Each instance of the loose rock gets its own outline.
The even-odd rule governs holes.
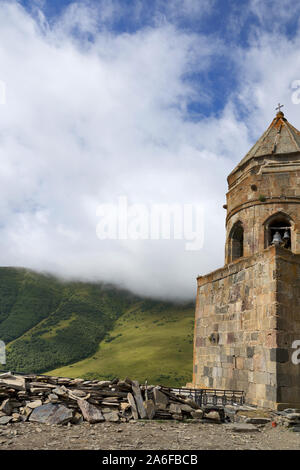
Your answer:
[[[34,409],[32,413],[29,418],[29,421],[33,422],[44,423],[50,425],[57,424],[65,424],[71,420],[73,416],[73,410],[69,409],[63,405],[59,405],[48,403],[50,404],[43,405]]]
[[[230,431],[237,432],[259,432],[259,429],[255,426],[253,424],[243,423],[232,423],[234,424],[230,424],[226,425],[228,430]]]
[[[78,400],[78,404],[82,412],[82,414],[85,420],[91,423],[95,423],[99,422],[104,421],[104,418],[102,413],[100,409],[84,400]]]

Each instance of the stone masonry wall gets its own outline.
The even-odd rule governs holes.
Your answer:
[[[247,401],[262,406],[267,406],[271,404],[276,383],[276,362],[271,361],[270,350],[276,346],[276,284],[273,276],[275,251],[272,247],[261,253],[249,258],[242,259],[199,279],[196,307],[194,355],[194,385],[213,388],[245,390]]]
[[[287,156],[282,157],[268,157],[249,162],[247,166],[229,178],[229,190],[227,194],[227,206],[225,263],[231,262],[229,244],[230,231],[236,222],[242,222],[244,229],[244,256],[250,256],[265,249],[265,229],[264,224],[269,217],[279,212],[287,214],[292,219],[292,228],[291,232],[292,242],[292,251],[300,254],[300,155]]]
[[[300,255],[294,255],[287,250],[272,246],[256,255],[236,261],[206,276],[198,278],[198,289],[196,305],[194,355],[194,371],[193,380],[194,386],[201,387],[245,390],[247,402],[262,406],[276,408],[282,402],[293,404],[300,403],[300,366],[293,365],[291,361],[291,344],[294,339],[300,339]]]
[[[300,340],[300,255],[295,255],[286,250],[277,250],[276,263],[277,295],[278,304],[277,335],[277,351],[273,350],[272,355],[277,357],[277,393],[276,400],[280,404],[279,408],[283,409],[291,405],[298,408],[300,407],[300,364],[293,364],[292,359],[292,354],[297,351],[291,347],[295,340]],[[297,355],[300,359],[300,354]]]
[[[226,262],[230,262],[228,253],[229,239],[229,233],[234,224],[239,221],[242,222],[244,229],[244,241],[243,245],[244,251],[244,256],[247,257],[264,250],[265,246],[265,236],[264,223],[268,218],[277,213],[283,213],[289,216],[292,220],[296,221],[300,219],[300,204],[297,204],[277,201],[279,202],[267,203],[260,203],[244,209],[231,217],[227,227],[228,236],[226,246]],[[295,223],[296,224],[292,224],[291,234],[292,242],[292,250],[295,254],[300,252],[300,225]]]

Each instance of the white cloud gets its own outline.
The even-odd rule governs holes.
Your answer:
[[[244,52],[242,59],[243,65],[240,76],[241,82],[241,92],[239,97],[243,106],[249,110],[248,128],[252,131],[253,135],[261,134],[265,129],[267,124],[273,119],[277,105],[279,101],[284,104],[283,110],[290,122],[299,128],[299,106],[292,103],[292,84],[294,80],[300,79],[300,57],[298,52],[300,45],[300,35],[290,39],[281,34],[265,33],[260,35],[259,39],[253,40],[248,51]]]
[[[264,131],[277,101],[288,97],[289,83],[293,74],[292,60],[298,60],[292,43],[286,40],[280,49],[267,36],[259,43],[253,44],[248,52],[226,51],[220,40],[214,42],[200,35],[184,32],[168,22],[142,28],[131,34],[117,34],[97,23],[106,24],[117,14],[116,3],[106,2],[106,9],[98,10],[91,16],[92,5],[73,5],[49,26],[42,16],[42,25],[13,2],[0,4],[0,79],[6,83],[8,103],[0,108],[0,183],[2,192],[0,202],[0,264],[23,266],[50,271],[63,275],[118,283],[138,293],[173,298],[191,298],[195,296],[196,276],[223,265],[225,210],[226,176],[250,148],[249,131],[252,139]],[[99,241],[96,236],[96,207],[102,203],[116,203],[121,194],[136,203],[201,203],[205,210],[205,246],[200,252],[188,252],[184,250],[185,241]],[[187,120],[186,104],[201,90],[199,99],[205,100],[212,91],[186,80],[186,73],[207,71],[217,56],[226,53],[236,57],[242,87],[234,91],[222,114],[194,122]],[[255,120],[241,121],[237,113],[240,104],[257,108]],[[74,35],[74,25],[83,33],[92,32],[95,41],[87,41]],[[280,72],[279,54],[284,54],[284,73]],[[183,4],[191,13],[197,2],[187,2]],[[272,75],[271,70],[278,70],[278,75]]]
[[[215,4],[215,0],[169,0],[167,3],[162,0],[158,0],[157,3],[158,8],[160,8],[165,11],[169,18],[179,20],[183,18],[185,19],[187,18],[192,19],[196,21],[212,11]]]
[[[262,25],[264,26],[268,25],[273,29],[280,29],[285,26],[286,22],[291,20],[295,18],[300,15],[300,3],[289,0],[250,0],[249,5],[250,11],[256,15]]]

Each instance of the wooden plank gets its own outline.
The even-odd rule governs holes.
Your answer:
[[[147,418],[147,413],[143,403],[143,399],[141,393],[138,381],[132,381],[132,389],[136,403],[139,415],[143,419]]]

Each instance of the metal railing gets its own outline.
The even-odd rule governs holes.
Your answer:
[[[176,394],[185,398],[189,398],[195,401],[198,406],[211,406],[242,405],[245,403],[245,396],[244,391],[236,390],[207,389],[199,389],[181,388],[161,387],[162,392],[165,390]]]

